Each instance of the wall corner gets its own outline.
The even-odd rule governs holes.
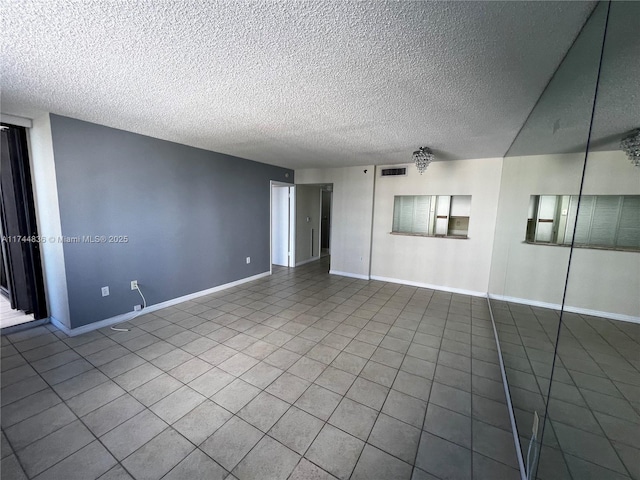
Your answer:
[[[50,114],[46,113],[38,117],[34,118],[32,127],[28,132],[33,189],[39,235],[43,240],[41,244],[41,250],[43,274],[49,312],[49,316],[68,328],[71,326],[68,293],[62,236],[53,143]]]

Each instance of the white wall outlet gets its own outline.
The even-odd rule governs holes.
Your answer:
[[[138,281],[136,280],[132,280],[131,283],[131,290],[136,290],[138,287]]]
[[[101,292],[103,297],[108,296],[110,294],[108,285],[101,288]]]
[[[134,307],[134,311],[138,311],[142,310],[142,305],[135,305]]]
[[[246,264],[250,264],[251,263],[251,259],[250,257],[246,257]]]

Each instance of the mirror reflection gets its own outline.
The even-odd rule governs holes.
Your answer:
[[[521,454],[528,478],[552,479],[615,478],[640,478],[640,344],[640,172],[634,164],[633,139],[622,143],[640,124],[640,98],[637,81],[640,73],[639,4],[632,2],[602,2],[597,5],[504,159],[491,277],[490,302],[497,331],[521,447]]]

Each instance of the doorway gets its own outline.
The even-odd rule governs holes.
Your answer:
[[[332,185],[325,185],[321,191],[321,204],[320,247],[320,256],[323,257],[330,254],[330,243],[331,221],[332,199]]]
[[[18,324],[46,318],[47,314],[39,243],[27,142],[26,128],[2,123],[1,129],[0,182],[0,232],[2,236],[2,243],[0,251],[0,292],[2,308],[2,320],[0,327],[4,328]]]
[[[271,269],[273,272],[273,266],[291,267],[295,265],[295,187],[289,184],[283,184],[276,182],[272,182],[271,189]]]

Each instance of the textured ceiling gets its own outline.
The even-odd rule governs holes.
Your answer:
[[[617,150],[621,139],[628,132],[640,126],[640,38],[638,31],[640,24],[640,2],[612,2],[607,19],[607,3],[599,4],[548,85],[509,151],[509,156],[555,153],[584,152],[590,137],[589,150]],[[597,84],[597,100],[593,112]]]
[[[238,0],[133,2],[44,0],[30,1],[2,0],[1,108],[4,113],[29,116],[46,111],[242,157],[294,168],[407,162],[412,151],[422,144],[432,147],[439,159],[503,156],[593,8],[595,2],[433,2]]]

